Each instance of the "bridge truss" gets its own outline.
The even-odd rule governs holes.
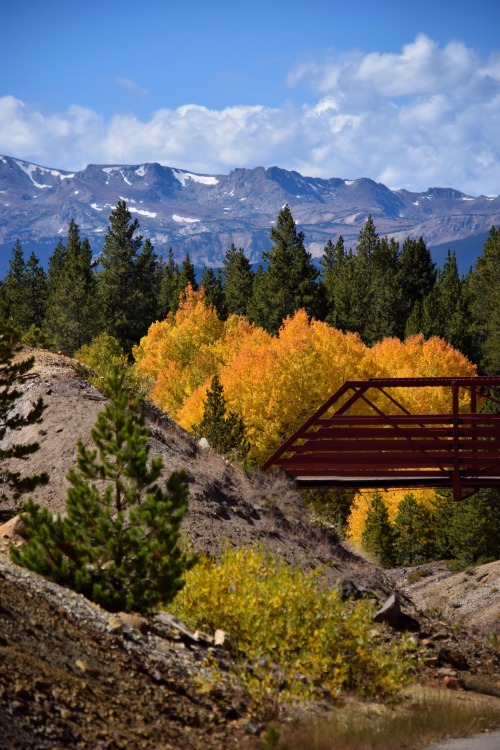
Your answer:
[[[453,489],[454,500],[460,500],[486,487],[500,487],[500,400],[494,396],[496,388],[500,388],[500,376],[491,377],[423,378],[394,378],[348,381],[329,399],[263,464],[262,468],[280,467],[302,487],[405,488],[427,487]],[[437,414],[411,413],[408,404],[412,402],[408,389],[427,388],[430,402],[435,388],[442,388],[449,392],[449,412]],[[484,404],[496,405],[497,413],[487,413]]]

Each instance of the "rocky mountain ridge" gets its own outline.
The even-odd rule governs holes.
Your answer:
[[[178,260],[188,252],[196,266],[220,264],[231,243],[244,247],[253,262],[259,261],[261,253],[270,246],[269,231],[283,205],[288,204],[313,256],[321,255],[326,241],[342,234],[348,247],[353,245],[369,213],[373,216],[378,232],[402,242],[406,236],[422,236],[430,246],[477,238],[487,233],[492,225],[500,223],[500,196],[469,196],[450,188],[431,188],[421,193],[391,189],[370,179],[312,178],[276,167],[232,170],[228,175],[202,175],[153,163],[134,165],[89,165],[85,169],[73,172],[41,166],[9,156],[0,156],[0,266],[5,268],[9,252],[17,239],[29,250],[34,249],[44,262],[59,240],[65,237],[70,219],[74,218],[96,252],[101,248],[110,215],[118,200],[125,200],[131,212],[140,221],[141,233],[152,240],[158,253],[165,255],[171,245]]]

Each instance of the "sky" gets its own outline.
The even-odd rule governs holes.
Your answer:
[[[471,195],[499,195],[500,187],[500,0],[377,0],[231,0],[0,0],[0,153],[54,168],[76,170],[90,164],[136,164],[151,162],[207,174],[226,174],[237,167],[277,166],[310,176],[352,179],[368,177],[396,189],[419,191],[432,187],[453,187]]]

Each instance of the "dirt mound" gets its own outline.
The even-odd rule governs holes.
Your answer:
[[[193,438],[152,404],[145,404],[144,413],[150,432],[151,455],[162,455],[165,480],[174,469],[184,468],[188,471],[190,483],[189,510],[184,522],[184,529],[195,550],[217,555],[225,544],[239,545],[263,542],[291,563],[300,563],[308,567],[328,563],[330,579],[350,579],[382,599],[389,590],[381,571],[353,553],[333,535],[319,530],[313,525],[310,515],[286,478],[266,475],[259,472],[248,475],[234,467],[210,449],[200,447]],[[20,412],[27,413],[32,403],[41,396],[46,406],[42,423],[28,427],[15,434],[16,442],[38,442],[41,448],[30,457],[29,462],[10,461],[10,469],[33,473],[48,471],[50,478],[49,485],[36,488],[34,499],[54,512],[64,512],[68,483],[66,477],[69,468],[75,464],[78,440],[91,445],[91,429],[106,402],[105,397],[84,378],[74,360],[64,356],[34,349],[35,362],[17,405]],[[11,500],[7,507],[13,512],[17,505]]]
[[[104,748],[128,750],[162,748],[166,750],[218,750],[222,747],[240,747],[246,735],[248,721],[243,693],[228,675],[228,657],[222,649],[201,643],[169,622],[169,617],[161,615],[143,620],[140,632],[74,593],[8,563],[0,560],[0,710],[1,717],[0,748],[7,750],[70,748]]]
[[[408,594],[418,609],[443,618],[467,629],[487,634],[500,636],[500,560],[473,568],[469,568],[462,572],[453,574],[444,562],[436,562],[398,571],[398,584],[404,592]]]

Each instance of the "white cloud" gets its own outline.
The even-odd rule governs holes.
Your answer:
[[[88,109],[74,105],[64,112],[47,115],[10,96],[0,98],[0,152],[51,166],[73,170],[91,163],[141,163],[152,160],[174,167],[210,174],[227,173],[231,168],[278,165],[313,176],[352,178],[366,176],[392,186],[418,190],[433,186],[452,186],[471,194],[498,194],[500,190],[500,56],[499,52],[484,60],[458,40],[442,48],[422,34],[398,53],[331,53],[327,59],[306,61],[295,66],[288,76],[289,85],[310,87],[317,100],[301,106],[232,106],[218,111],[189,103],[176,109],[159,109],[147,120],[123,113],[108,120]]]
[[[128,78],[120,77],[115,77],[115,82],[136,96],[142,97],[147,94],[147,90]]]

